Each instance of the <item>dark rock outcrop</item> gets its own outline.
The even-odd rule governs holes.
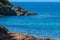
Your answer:
[[[10,6],[7,6],[4,5],[0,6],[0,11],[1,9],[0,14],[0,15],[7,16],[12,16],[16,15],[16,12],[13,10],[12,10]]]
[[[0,40],[12,40],[10,34],[9,36],[8,31],[5,27],[1,26],[0,27]]]
[[[27,16],[31,15],[35,15],[37,14],[33,12],[29,12],[22,8],[18,6],[14,7],[12,6],[14,5],[10,4],[11,3],[7,0],[0,0],[0,16]]]
[[[21,34],[9,32],[5,27],[1,26],[0,27],[0,40],[54,40],[50,38],[36,38],[33,36],[26,34]]]

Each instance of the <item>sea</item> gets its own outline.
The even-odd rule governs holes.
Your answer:
[[[12,6],[19,6],[24,9],[30,12],[36,12],[37,14],[38,15],[28,16],[6,16],[0,17],[0,25],[2,25],[6,27],[8,29],[9,29],[10,32],[12,32],[24,34],[29,34],[34,36],[38,38],[60,38],[60,2],[12,2],[10,3],[14,5]],[[56,40],[60,40],[60,39],[54,39]]]

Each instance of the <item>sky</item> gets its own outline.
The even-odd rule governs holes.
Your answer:
[[[60,0],[8,0],[11,2],[60,2]]]

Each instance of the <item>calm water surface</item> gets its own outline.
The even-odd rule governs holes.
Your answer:
[[[11,3],[15,6],[18,6],[16,5],[20,6],[25,9],[31,12],[37,12],[38,15],[32,16],[10,16],[0,17],[0,24],[6,26],[6,28],[10,30],[12,32],[24,33],[22,34],[27,33],[33,35],[36,37],[39,37],[44,38],[42,37],[47,38],[60,38],[60,3],[58,2],[59,3],[55,2],[50,3],[52,2],[48,3],[49,2],[44,2],[38,3],[36,2],[32,3],[34,2],[27,3],[29,2],[21,2],[19,3]]]

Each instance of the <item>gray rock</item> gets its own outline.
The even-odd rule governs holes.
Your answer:
[[[16,11],[14,12],[19,11],[22,9],[22,8],[18,6],[14,7],[11,9]]]
[[[24,16],[24,13],[17,11],[16,14],[17,12],[17,16]]]

